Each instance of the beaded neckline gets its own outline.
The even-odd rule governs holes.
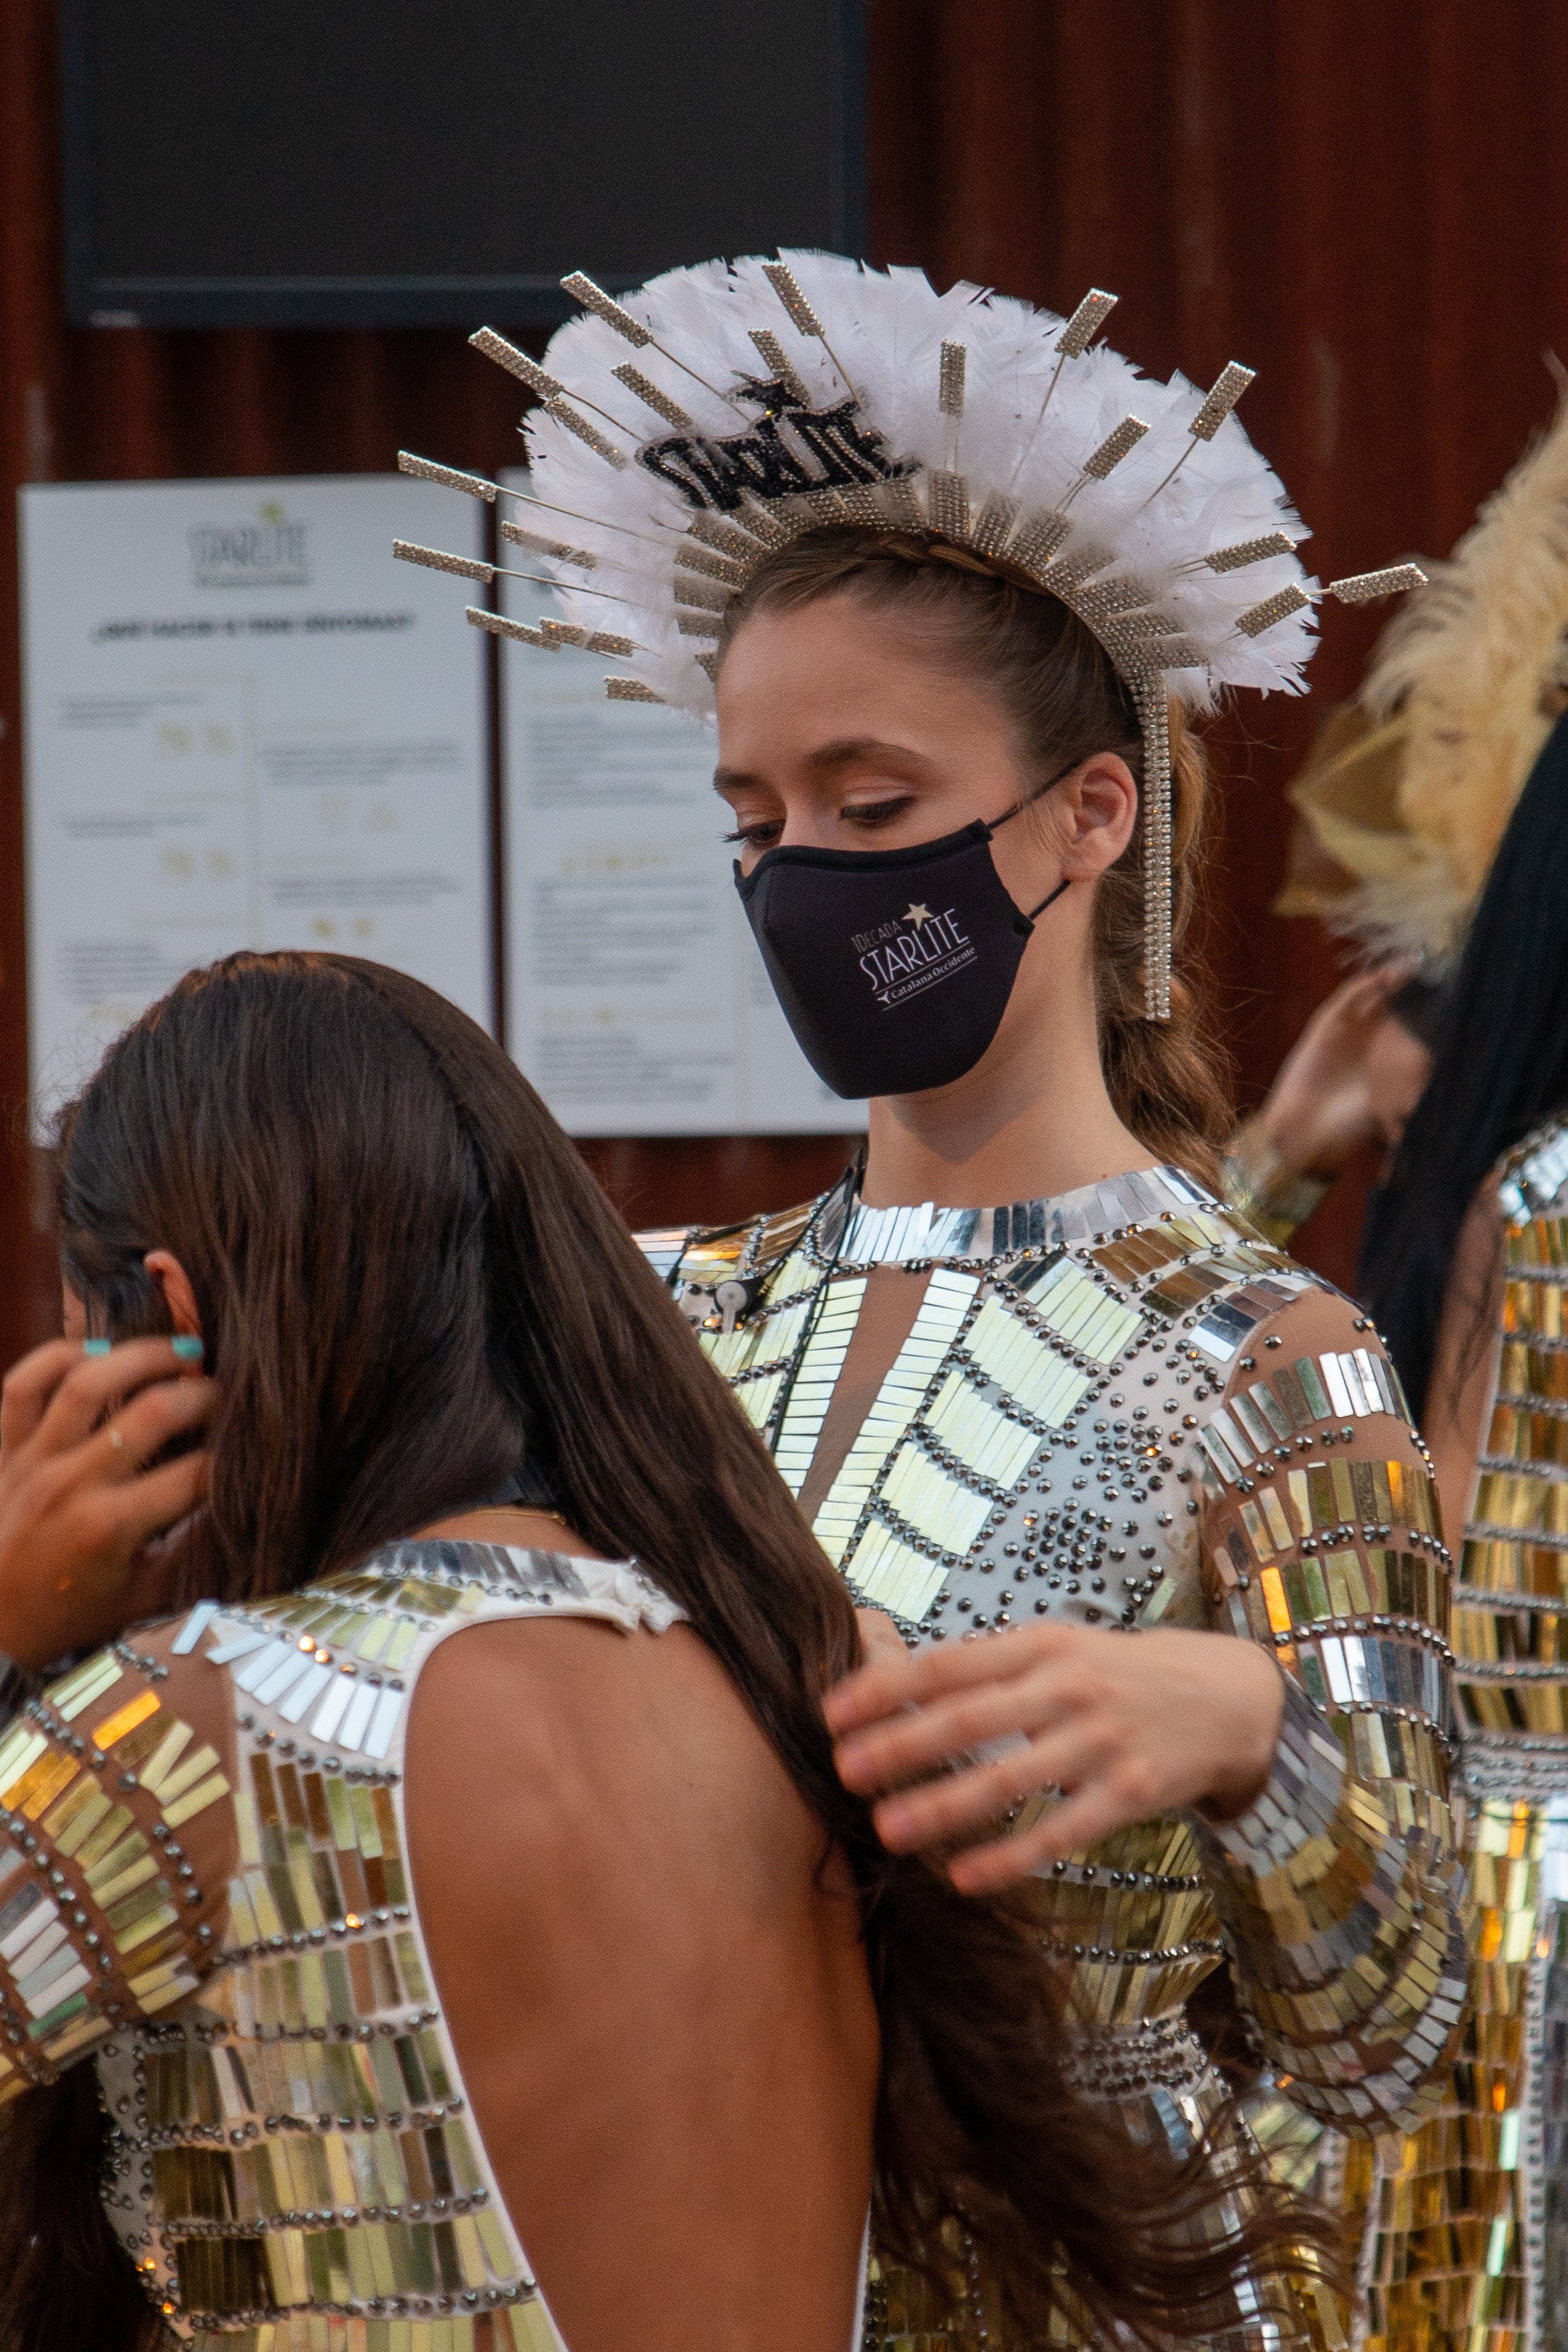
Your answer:
[[[987,1208],[949,1208],[929,1203],[873,1208],[837,1192],[828,1197],[809,1232],[808,1246],[820,1260],[832,1260],[839,1271],[858,1270],[879,1264],[1007,1258],[1043,1253],[1082,1243],[1105,1241],[1120,1229],[1215,1203],[1215,1196],[1186,1171],[1167,1164],[1114,1177],[1063,1194]]]

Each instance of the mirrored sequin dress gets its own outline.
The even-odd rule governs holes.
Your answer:
[[[889,1611],[910,1639],[931,1642],[1025,1621],[1212,1628],[1268,1645],[1288,1675],[1285,1725],[1271,1780],[1247,1815],[1220,1830],[1184,1816],[1140,1824],[1035,1882],[1045,1941],[1067,1963],[1081,2033],[1076,2072],[1089,2092],[1119,2103],[1131,2128],[1185,2149],[1224,2095],[1184,2012],[1199,1983],[1226,1961],[1258,2058],[1289,2098],[1258,2101],[1263,2133],[1310,2141],[1326,2127],[1363,2137],[1421,2116],[1453,2050],[1466,1992],[1465,1895],[1448,1807],[1448,1570],[1426,1459],[1376,1339],[1352,1304],[1281,1255],[1182,1171],[1163,1167],[1061,1197],[985,1211],[865,1208],[841,1193],[726,1231],[645,1234],[646,1254],[672,1286],[857,1599]],[[1228,2348],[1341,2339],[1336,2309],[1304,2291],[1286,2311],[1238,2308]],[[903,2349],[945,2343],[906,2281],[874,2284],[868,2343]],[[978,2280],[965,2342],[994,2342]],[[887,1327],[880,1348],[858,1346],[874,1315]]]
[[[564,2352],[497,2189],[437,1999],[407,1869],[402,1763],[411,1696],[424,1662],[446,1633],[493,1620],[563,1613],[663,1632],[681,1612],[631,1567],[463,1543],[389,1546],[355,1570],[265,1602],[195,1612],[163,1664],[122,1642],[75,1668],[0,1733],[0,2099],[93,2062],[114,2146],[106,2209],[174,2340],[206,2352]],[[233,1699],[233,1756],[204,1744],[179,1713],[183,1679],[206,1659],[224,1668]]]
[[[1479,1927],[1471,2019],[1444,2108],[1381,2155],[1366,2266],[1374,2346],[1476,2352],[1542,2352],[1568,2343],[1568,1121],[1560,1121],[1513,1151],[1498,1171],[1504,1281],[1488,1414],[1453,1602],[1461,1762]]]

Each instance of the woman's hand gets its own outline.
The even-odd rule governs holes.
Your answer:
[[[1340,1173],[1362,1146],[1384,1137],[1385,1126],[1373,1048],[1388,1013],[1388,1000],[1408,976],[1407,965],[1389,964],[1344,981],[1313,1013],[1282,1064],[1256,1122],[1283,1165],[1296,1175],[1332,1177]]]
[[[199,1343],[149,1339],[128,1341],[104,1353],[88,1353],[80,1342],[61,1339],[38,1348],[14,1366],[0,1388],[0,1647],[31,1670],[107,1639],[162,1605],[164,1569],[148,1545],[192,1510],[205,1492],[209,1455],[201,1449],[144,1469],[173,1441],[202,1429],[212,1409],[215,1384],[200,1373]]]
[[[881,1610],[858,1606],[856,1614],[860,1636],[862,1661],[868,1664],[883,1655],[896,1659],[908,1654],[906,1645],[892,1619]]]
[[[880,1648],[829,1694],[825,1706],[841,1777],[851,1790],[875,1798],[874,1822],[885,1844],[898,1852],[972,1843],[948,1864],[952,1881],[965,1892],[987,1892],[1040,1870],[1134,1822],[1189,1807],[1220,1821],[1236,1817],[1259,1794],[1271,1769],[1284,1708],[1283,1677],[1268,1652],[1228,1635],[1168,1629],[1129,1634],[1066,1624],[1021,1628],[898,1656]],[[1030,1796],[1061,1790],[1038,1821],[1018,1832],[997,1832],[999,1818]]]

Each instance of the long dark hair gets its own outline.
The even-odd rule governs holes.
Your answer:
[[[1358,1290],[1390,1349],[1417,1419],[1424,1412],[1441,1314],[1461,1225],[1478,1189],[1504,1154],[1544,1121],[1568,1108],[1568,716],[1565,711],[1547,739],[1514,809],[1477,908],[1440,1024],[1432,1074],[1404,1133],[1392,1170],[1370,1205],[1358,1272]]]
[[[67,1277],[117,1335],[159,1318],[141,1258],[153,1245],[174,1249],[194,1285],[218,1391],[210,1500],[184,1561],[188,1590],[234,1598],[293,1588],[486,1492],[523,1462],[580,1534],[611,1557],[635,1553],[684,1609],[728,1672],[859,1888],[884,2046],[876,2129],[877,2228],[883,2249],[925,2271],[940,2303],[967,2234],[1019,2346],[1046,2343],[1054,2312],[1166,2342],[1225,2325],[1242,2265],[1277,2277],[1298,2264],[1313,2226],[1262,2186],[1228,2206],[1215,2160],[1176,2168],[1131,2143],[1110,2109],[1086,2103],[1065,2077],[1062,2003],[1035,1934],[1006,1903],[967,1900],[920,1860],[889,1858],[835,1773],[819,1692],[858,1655],[852,1605],[688,1326],[541,1101],[491,1041],[453,1007],[408,978],[346,958],[240,955],[184,980],[113,1046],[61,1132],[61,1252]],[[90,2203],[93,2114],[71,2077],[6,2109],[22,2137],[0,2144],[0,2346],[127,2352],[145,2337],[124,2315],[125,2260]],[[75,2276],[65,2326],[46,2300],[54,2288],[66,2216]]]

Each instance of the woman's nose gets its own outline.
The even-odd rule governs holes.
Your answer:
[[[818,809],[808,805],[787,812],[779,838],[779,845],[826,847],[844,845],[836,836],[841,831],[831,815]]]

